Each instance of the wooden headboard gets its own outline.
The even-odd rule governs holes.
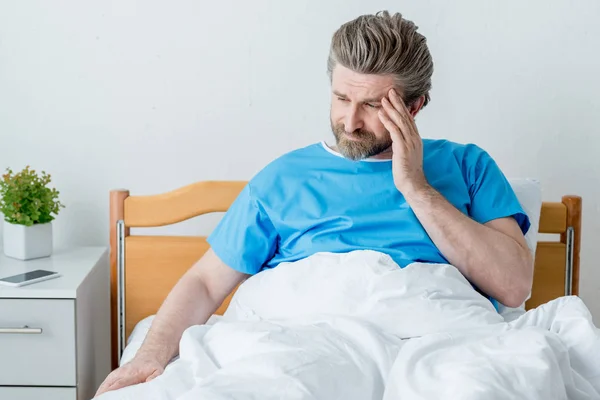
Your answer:
[[[158,227],[177,223],[203,214],[226,211],[246,184],[244,181],[206,181],[192,184],[166,193],[147,196],[133,196],[125,189],[110,191],[110,248],[111,270],[112,352],[113,368],[116,368],[127,339],[136,324],[147,316],[154,315],[176,282],[204,253],[209,247],[204,236],[166,236],[130,235],[130,228]],[[581,226],[581,198],[577,196],[564,196],[561,202],[543,202],[538,229],[540,233],[561,235],[556,241],[540,241],[537,245],[532,296],[525,305],[530,309],[566,294],[579,295],[579,257]],[[216,312],[221,314],[225,311],[232,297],[233,291]]]

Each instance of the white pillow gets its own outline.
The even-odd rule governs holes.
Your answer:
[[[525,236],[526,242],[535,259],[536,248],[538,239],[539,222],[541,212],[542,200],[541,185],[539,181],[535,179],[525,178],[514,178],[508,180],[522,207],[530,220],[531,226]],[[520,306],[515,308],[507,307],[499,303],[499,313],[508,321],[512,320],[525,313],[525,302]],[[529,299],[532,293],[526,298]]]

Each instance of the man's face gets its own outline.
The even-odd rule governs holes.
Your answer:
[[[378,112],[381,107],[381,99],[388,96],[390,89],[394,88],[394,80],[392,76],[365,75],[350,70],[338,64],[332,74],[332,100],[330,117],[332,129],[336,140],[337,150],[346,157],[355,160],[372,157],[391,147],[392,141],[390,135],[378,117]]]

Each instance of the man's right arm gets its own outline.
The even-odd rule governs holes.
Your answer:
[[[111,373],[99,388],[96,396],[108,391],[131,385],[148,381],[161,374],[168,363],[177,353],[180,340],[184,331],[191,326],[205,323],[237,285],[248,276],[227,266],[210,248],[205,254],[193,267],[188,270],[173,288],[156,314],[150,329],[142,345],[132,360]]]

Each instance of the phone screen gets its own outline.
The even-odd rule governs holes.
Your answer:
[[[20,283],[39,278],[47,276],[56,274],[57,272],[53,271],[39,270],[35,270],[33,271],[24,273],[4,278],[0,279],[0,281],[11,283]]]

